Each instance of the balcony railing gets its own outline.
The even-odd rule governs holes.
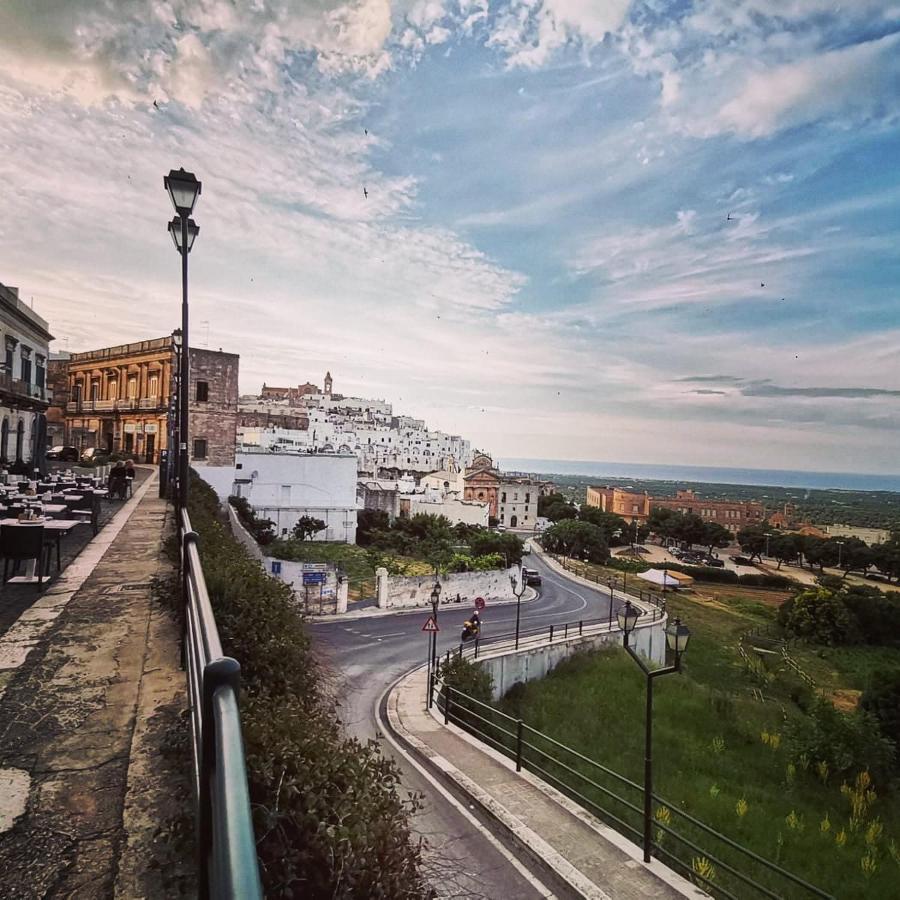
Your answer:
[[[5,372],[0,372],[0,391],[18,398],[35,401],[47,402],[45,388],[34,384],[31,384],[21,379],[14,378]]]
[[[69,401],[66,405],[66,411],[70,413],[111,412],[124,412],[136,410],[149,411],[166,409],[165,399],[158,397],[151,398],[126,398],[114,400],[93,400]]]

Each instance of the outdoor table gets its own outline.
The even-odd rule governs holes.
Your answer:
[[[57,551],[57,572],[61,571],[61,538],[76,526],[83,523],[79,520],[49,519],[38,520],[29,522],[22,522],[15,518],[0,519],[0,524],[16,527],[32,527],[36,525],[43,526],[46,531],[55,532]],[[29,560],[26,569],[26,574],[22,576],[15,576],[9,579],[8,583],[36,583],[38,579],[36,573],[36,566],[39,560]]]

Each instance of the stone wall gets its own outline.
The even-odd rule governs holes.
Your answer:
[[[509,576],[512,570],[503,569],[478,572],[454,573],[441,577],[441,605],[458,602],[471,606],[477,596],[482,596],[486,601],[515,600]],[[380,567],[376,573],[377,604],[379,608],[411,608],[431,606],[431,594],[435,580],[435,576],[404,576],[388,575],[387,570]]]

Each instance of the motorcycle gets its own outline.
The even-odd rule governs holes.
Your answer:
[[[465,621],[461,636],[461,642],[467,642],[476,638],[480,632],[480,621],[477,615]]]

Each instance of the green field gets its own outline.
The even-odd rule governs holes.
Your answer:
[[[763,631],[773,623],[776,604],[767,597],[754,602],[745,590],[716,585],[717,598],[671,596],[670,609],[690,624],[693,636],[681,675],[670,675],[655,682],[655,789],[673,810],[682,810],[840,898],[892,898],[900,896],[900,800],[880,784],[861,824],[851,825],[849,799],[841,792],[841,778],[792,764],[785,737],[786,723],[803,715],[792,698],[809,689],[777,653],[766,652],[766,641],[744,642],[752,663],[748,665],[737,650],[741,637],[754,628]],[[645,680],[635,663],[621,650],[573,657],[544,679],[513,690],[498,706],[505,712],[636,782],[642,782],[643,734]],[[857,647],[819,651],[791,646],[790,655],[817,684],[815,690],[849,710],[874,668],[900,667],[900,651]],[[778,896],[810,896],[799,889],[793,894],[776,878],[769,885]],[[716,873],[714,883],[734,885],[723,872]],[[738,889],[736,896],[758,896]]]

